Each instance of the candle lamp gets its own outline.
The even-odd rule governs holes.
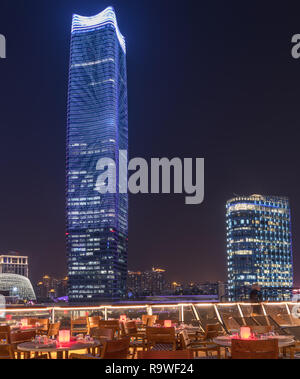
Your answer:
[[[70,336],[71,338],[70,331],[71,330],[60,330],[59,332],[58,341],[61,343],[66,343],[70,342]]]
[[[247,339],[245,340],[251,339],[252,334],[251,333],[251,329],[248,327],[241,327],[240,330],[240,335],[241,339]]]
[[[164,327],[172,327],[172,321],[170,320],[165,320],[164,323]]]

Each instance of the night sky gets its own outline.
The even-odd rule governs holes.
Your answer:
[[[59,277],[66,274],[65,223],[65,158],[66,112],[70,31],[73,12],[90,17],[112,4],[115,8],[120,29],[127,41],[130,157],[144,157],[149,161],[151,157],[205,157],[205,199],[203,205],[185,206],[184,195],[131,195],[129,218],[129,268],[142,270],[157,266],[167,268],[169,280],[186,281],[226,280],[225,202],[236,194],[263,194],[288,196],[291,200],[295,284],[300,285],[300,248],[299,155],[300,61],[291,57],[291,37],[300,32],[300,4],[293,1],[273,2],[263,5],[261,1],[228,1],[122,0],[118,1],[86,0],[18,0],[0,0],[0,32],[7,38],[7,60],[0,59],[0,165],[1,175],[0,198],[0,251],[16,250],[29,255],[31,279],[35,282],[45,273]]]

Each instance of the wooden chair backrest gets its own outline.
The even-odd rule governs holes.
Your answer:
[[[113,340],[114,336],[114,332],[112,329],[104,328],[92,328],[91,331],[91,336],[97,339],[101,342],[109,340]]]
[[[48,331],[49,326],[50,322],[49,319],[39,319],[38,322],[40,325],[42,330],[44,331]]]
[[[80,325],[86,327],[88,326],[88,321],[86,317],[81,317],[83,318],[71,319],[71,325]]]
[[[278,359],[279,355],[278,340],[276,339],[260,340],[244,340],[232,339],[231,354],[232,359]]]
[[[48,337],[56,337],[59,333],[60,326],[60,322],[56,322],[58,323],[50,323],[49,326],[48,333]]]
[[[38,318],[28,318],[27,320],[27,324],[31,326],[35,326],[36,324],[37,322],[38,324],[39,320]]]
[[[192,350],[187,350],[167,351],[156,351],[152,350],[150,351],[138,351],[138,359],[193,359],[193,354]]]
[[[99,323],[99,328],[103,328],[112,329],[114,332],[114,334],[119,334],[120,330],[120,324],[119,320],[100,320]]]
[[[188,349],[190,347],[191,343],[191,341],[186,330],[183,330],[180,334],[180,342],[183,349]]]
[[[0,344],[0,359],[13,359],[15,358],[13,350],[11,345],[7,344],[4,345]]]
[[[147,343],[151,346],[151,345],[160,344],[173,344],[176,348],[176,343],[175,328],[173,327],[168,328],[160,327],[147,327],[146,330]]]
[[[104,346],[101,353],[101,358],[104,359],[127,359],[128,357],[129,351],[130,337],[126,337],[121,339],[112,341],[108,341],[104,343]]]
[[[88,317],[88,324],[89,328],[99,327],[100,316],[91,316],[93,317]]]
[[[71,335],[73,335],[75,333],[87,333],[89,332],[88,319],[87,317],[82,317],[75,319],[71,319]]]
[[[125,326],[125,322],[121,321],[120,322],[119,324],[121,336],[124,337],[127,335]]]
[[[206,326],[204,339],[207,340],[211,340],[216,337],[218,336],[222,333],[221,326],[218,324],[207,324]]]
[[[30,342],[36,335],[36,331],[34,330],[18,330],[11,333],[11,343],[15,345],[25,342]]]
[[[158,319],[158,316],[156,315],[142,315],[142,321],[143,325],[148,326],[153,326]]]
[[[0,340],[4,340],[5,339],[9,345],[11,342],[11,330],[10,326],[0,326]]]
[[[129,335],[134,334],[136,334],[138,331],[137,326],[135,321],[128,321],[127,323],[126,321],[125,328],[126,330]]]

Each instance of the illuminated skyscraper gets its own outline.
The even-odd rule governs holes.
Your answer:
[[[126,58],[125,41],[118,28],[115,12],[110,7],[94,17],[73,16],[72,26],[68,100],[67,153],[67,233],[69,292],[69,300],[74,302],[81,301],[89,302],[105,299],[120,299],[126,294],[128,214],[128,194],[119,193],[119,163],[118,158],[119,150],[128,150],[127,82],[126,73]],[[102,158],[113,159],[116,163],[117,178],[117,193],[100,194],[96,189],[97,179],[102,172],[97,170],[97,162]]]
[[[284,197],[253,195],[237,197],[228,201],[226,207],[227,239],[228,277],[229,301],[240,301],[249,299],[250,290],[252,285],[258,283],[261,287],[264,300],[290,300],[293,283],[292,243],[291,234],[291,222],[289,200]]]

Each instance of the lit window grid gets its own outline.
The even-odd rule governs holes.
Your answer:
[[[244,300],[249,296],[249,289],[253,283],[259,283],[262,287],[266,300],[285,300],[290,297],[293,283],[292,247],[291,238],[290,212],[288,199],[276,197],[261,197],[257,199],[252,197],[243,197],[230,200],[227,204],[227,215],[226,219],[227,225],[227,246],[228,268],[229,296],[231,301]]]

